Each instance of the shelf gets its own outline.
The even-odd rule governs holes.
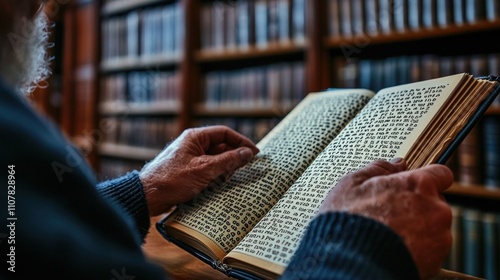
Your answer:
[[[258,107],[260,108],[242,107],[238,108],[234,106],[229,107],[211,107],[203,105],[197,105],[195,111],[195,115],[198,117],[264,117],[268,118],[273,117],[281,118],[285,116],[291,109],[291,108],[287,110],[282,108],[275,108],[267,107],[269,108]]]
[[[102,16],[109,16],[125,12],[139,8],[151,5],[161,3],[166,1],[164,0],[116,0],[103,6],[101,13]]]
[[[491,107],[490,106],[486,112],[487,115],[500,115],[500,106],[496,105],[497,106],[493,105]]]
[[[231,61],[266,57],[270,57],[278,55],[287,55],[301,53],[305,52],[306,46],[305,42],[292,42],[290,43],[278,43],[270,44],[264,47],[251,46],[247,48],[224,49],[218,50],[201,50],[195,53],[195,60],[200,63],[204,63],[224,61]]]
[[[174,66],[179,65],[182,59],[182,55],[178,54],[173,54],[171,55],[160,55],[148,57],[119,59],[108,61],[102,62],[100,68],[102,72],[127,71],[136,70],[145,70],[156,71],[157,68],[164,67]]]
[[[126,159],[139,160],[148,161],[152,159],[162,151],[158,149],[145,148],[141,147],[136,147],[118,144],[110,143],[103,143],[98,147],[98,151],[101,156],[105,156],[118,157]]]
[[[500,189],[488,189],[484,186],[466,185],[462,185],[458,183],[454,183],[451,188],[445,191],[445,194],[464,196],[471,197],[500,200]]]
[[[364,36],[343,37],[337,38],[327,38],[325,41],[326,46],[332,48],[339,48],[346,45],[357,45],[361,42],[365,42],[365,44],[385,44],[407,42],[443,37],[450,37],[470,33],[495,30],[500,28],[500,19],[492,22],[488,21],[480,22],[472,24],[456,25],[448,26],[443,28],[437,27],[433,29],[422,29],[415,31],[409,29],[403,33],[394,32],[389,34],[380,34],[374,35],[364,34]]]
[[[138,104],[130,103],[121,103],[117,102],[100,104],[99,109],[99,113],[106,115],[113,115],[134,114],[147,115],[170,114],[178,114],[180,110],[179,105],[174,102],[154,101],[154,102]]]

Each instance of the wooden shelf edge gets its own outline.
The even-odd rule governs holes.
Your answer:
[[[289,109],[285,108],[275,107],[276,108],[269,107],[265,108],[259,107],[251,108],[253,107],[242,107],[238,108],[234,106],[216,106],[212,107],[202,104],[198,104],[195,108],[195,115],[198,117],[208,116],[209,117],[269,117],[273,117],[282,118],[291,110],[292,106],[291,105]]]
[[[445,194],[465,196],[475,197],[480,198],[500,200],[500,188],[496,189],[489,189],[483,186],[471,185],[463,185],[458,183],[454,183],[451,188],[445,191]]]
[[[173,54],[169,55],[157,55],[148,57],[128,58],[119,59],[107,61],[103,61],[100,66],[101,73],[102,72],[127,71],[139,69],[155,71],[160,67],[176,66],[180,64],[182,59],[182,55],[178,54]]]
[[[253,46],[246,48],[223,49],[219,50],[200,50],[195,53],[195,60],[200,63],[240,60],[264,57],[268,57],[278,55],[284,55],[304,52],[306,49],[306,42],[292,42],[288,43],[273,43],[263,47]]]
[[[99,105],[99,110],[100,114],[107,115],[139,114],[145,115],[162,114],[174,115],[179,114],[180,108],[179,110],[180,105],[174,102],[169,102],[153,101],[139,104],[129,103],[104,103]]]
[[[490,106],[486,112],[487,115],[500,115],[500,105],[492,105],[491,108]]]
[[[118,0],[104,5],[102,9],[101,14],[103,16],[110,16],[116,14],[125,12],[149,5],[165,2],[165,0]]]
[[[159,149],[154,149],[141,147],[137,147],[119,144],[111,143],[103,143],[98,147],[98,151],[101,156],[109,156],[122,158],[136,160],[142,160],[147,161],[152,159],[162,151]]]
[[[423,28],[418,30],[411,30],[409,29],[400,33],[396,31],[388,34],[380,34],[374,35],[366,34],[349,37],[331,38],[327,38],[324,43],[328,47],[333,49],[342,47],[348,45],[356,45],[363,41],[366,44],[385,44],[403,42],[408,42],[441,37],[449,37],[458,35],[468,33],[500,29],[500,20],[496,20],[494,21],[483,21],[471,24],[456,25],[452,25],[445,27],[437,27],[430,29]]]

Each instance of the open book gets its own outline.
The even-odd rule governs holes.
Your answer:
[[[463,73],[446,77],[382,89],[376,93],[362,89],[340,89],[308,94],[276,127],[257,144],[260,152],[253,161],[238,170],[225,182],[217,182],[190,202],[179,206],[174,212],[157,224],[157,228],[165,238],[181,247],[230,276],[242,279],[275,279],[281,275],[294,253],[307,227],[330,190],[343,175],[356,170],[377,159],[405,158],[410,170],[432,163],[444,163],[460,142],[484,113],[500,90],[496,77],[479,78]]]

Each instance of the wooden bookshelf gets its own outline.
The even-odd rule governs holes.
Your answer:
[[[475,198],[489,199],[500,200],[500,188],[496,189],[489,189],[483,186],[477,185],[465,185],[458,183],[454,183],[451,188],[445,191],[445,194],[448,194],[461,196]]]
[[[142,147],[137,147],[119,144],[111,143],[103,143],[98,146],[99,152],[102,156],[116,157],[120,158],[136,160],[141,161],[148,161],[154,158],[161,150]]]
[[[121,59],[110,61],[102,62],[100,67],[101,73],[105,74],[105,73],[126,71],[137,70],[142,70],[146,69],[152,71],[154,71],[160,68],[173,67],[179,65],[182,59],[182,55],[160,55],[144,58]]]
[[[99,105],[99,112],[104,115],[177,115],[179,112],[179,108],[178,104],[174,104],[171,102],[155,102],[139,104],[130,103],[126,104],[117,102],[113,103],[103,103]]]
[[[436,27],[431,29],[423,28],[416,30],[408,30],[403,33],[395,31],[388,34],[378,34],[374,35],[366,34],[362,36],[356,36],[335,38],[329,37],[325,39],[325,46],[332,48],[338,48],[345,45],[357,45],[361,42],[367,42],[371,45],[384,44],[391,44],[405,42],[418,42],[424,40],[428,40],[446,37],[463,36],[480,32],[493,31],[500,31],[500,20],[494,21],[484,21],[459,25],[452,25],[444,27]]]
[[[486,113],[486,114],[491,115],[500,115],[500,105],[494,105],[489,108],[488,109]]]
[[[232,61],[245,60],[266,57],[284,56],[285,55],[303,53],[306,49],[306,43],[291,43],[279,43],[271,44],[265,47],[250,46],[247,48],[238,48],[226,50],[227,49],[217,50],[201,50],[196,52],[195,57],[196,61],[200,63],[227,61]]]
[[[203,31],[202,6],[211,2],[198,0],[117,0],[109,2],[93,0],[69,5],[66,20],[68,38],[74,38],[66,47],[67,62],[62,72],[79,74],[79,85],[70,79],[70,74],[65,77],[65,108],[74,108],[81,107],[76,97],[72,97],[67,93],[76,89],[89,91],[85,99],[85,112],[79,116],[76,112],[62,112],[64,125],[72,136],[75,130],[89,129],[90,122],[97,127],[98,119],[91,118],[85,126],[72,127],[67,123],[76,121],[80,118],[98,113],[100,117],[119,116],[163,117],[176,119],[179,132],[206,118],[282,118],[290,109],[270,105],[255,107],[243,106],[239,107],[209,106],[200,103],[203,98],[203,84],[207,73],[255,66],[262,67],[276,63],[298,62],[303,64],[307,75],[304,93],[321,90],[335,85],[339,70],[331,63],[333,58],[343,57],[338,51],[345,45],[358,46],[361,39],[369,42],[357,59],[376,59],[388,57],[405,43],[404,55],[421,54],[422,50],[427,51],[433,43],[440,42],[442,48],[454,49],[454,53],[460,53],[460,49],[454,46],[457,40],[470,41],[469,37],[475,40],[485,40],[487,44],[478,43],[471,48],[468,41],[466,54],[490,52],[492,48],[487,46],[491,36],[480,37],[476,34],[494,35],[500,32],[500,19],[490,20],[480,20],[476,22],[430,28],[409,29],[404,32],[395,31],[384,33],[334,37],[330,35],[327,27],[330,20],[328,3],[332,0],[306,1],[305,17],[307,21],[305,40],[296,40],[291,37],[289,41],[270,42],[262,46],[257,46],[255,34],[245,47],[222,48],[218,49],[202,48]],[[101,47],[103,42],[101,26],[107,19],[123,17],[132,12],[145,12],[177,3],[184,9],[184,17],[182,21],[184,28],[184,43],[179,53],[148,56],[141,56],[104,61]],[[127,103],[99,103],[98,99],[101,94],[98,80],[86,81],[90,77],[104,77],[135,71],[178,71],[181,78],[179,89],[179,99],[176,103],[160,102],[145,102],[141,104]],[[97,21],[97,26],[87,27],[82,19],[84,15]],[[500,115],[500,107],[490,107],[486,115]],[[484,192],[485,197],[491,195],[496,200],[494,192]],[[451,192],[461,193],[460,188],[453,188]],[[89,56],[87,49],[98,50]],[[133,149],[134,147],[123,146],[120,150]],[[127,158],[133,157],[138,154],[132,151]],[[137,155],[137,159],[143,160],[144,156]],[[452,42],[446,42],[447,38],[453,38]],[[221,0],[219,6],[227,4]],[[105,148],[101,155],[107,155]],[[98,159],[94,167],[98,168]],[[79,55],[78,59],[70,58]]]

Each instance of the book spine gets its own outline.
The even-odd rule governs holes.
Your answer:
[[[379,16],[378,1],[374,0],[364,0],[365,6],[365,30],[368,35],[377,35],[379,32]]]
[[[438,26],[443,28],[449,26],[454,23],[453,22],[453,0],[437,0],[436,6],[437,14],[437,18],[436,18]]]
[[[351,5],[351,1],[349,0],[340,0],[340,4],[341,14],[340,12],[341,20],[341,33],[343,37],[350,37],[353,35],[352,26],[353,18],[352,20]]]
[[[329,31],[329,35],[332,37],[337,38],[341,36],[341,32],[340,25],[341,27],[340,14],[340,0],[329,0],[328,5],[328,13]]]
[[[437,25],[437,0],[423,0],[422,3],[422,25],[424,28],[431,29],[436,27]]]
[[[306,37],[306,0],[293,0],[292,13],[293,19],[292,17],[293,26],[292,24],[293,35],[293,39],[297,42],[304,42]]]
[[[255,3],[255,35],[256,45],[259,47],[266,47],[268,42],[268,10],[267,1],[263,0],[256,0]]]
[[[471,275],[479,276],[482,275],[482,261],[483,257],[482,248],[483,241],[482,240],[482,232],[480,212],[475,209],[464,209],[463,215],[464,237],[464,273]]]
[[[461,25],[465,23],[466,22],[465,17],[465,0],[453,0],[453,4],[454,12],[453,11],[454,19],[454,23],[457,25]]]
[[[239,2],[237,6],[236,14],[237,26],[237,44],[239,48],[246,48],[250,46],[250,10],[248,1],[244,0]]]
[[[407,31],[409,27],[408,22],[408,4],[407,0],[394,0],[393,3],[393,8],[394,20],[395,30],[398,32],[405,32]]]
[[[394,28],[394,11],[393,9],[391,0],[379,0],[379,21],[380,29],[381,33],[388,34],[392,32]]]
[[[455,205],[451,205],[452,215],[452,227],[451,225],[452,243],[449,255],[447,259],[445,267],[451,270],[456,271],[462,271],[463,267],[463,237],[462,226],[463,228],[462,219],[462,207]]]
[[[417,30],[421,28],[422,26],[422,1],[418,0],[408,0],[408,9],[409,13],[408,17],[409,27],[412,30]]]
[[[496,213],[483,213],[482,217],[482,221],[484,237],[484,277],[487,279],[499,279],[500,275],[500,257],[500,234],[499,230],[500,226],[497,217],[500,215]]]
[[[466,1],[465,14],[465,18],[467,23],[474,23],[485,20],[486,18],[486,6],[485,8],[486,3],[485,0],[464,0]]]
[[[484,183],[487,189],[500,189],[500,120],[500,116],[485,116],[482,121],[483,129],[482,141],[482,145],[484,148]]]
[[[352,29],[353,35],[362,36],[364,36],[365,32],[364,25],[365,27],[365,8],[364,1],[362,0],[354,0],[352,1],[351,2],[351,7],[350,9],[352,13]]]
[[[485,8],[486,10],[486,16],[487,20],[492,21],[493,21],[497,20],[500,16],[500,2],[496,0],[486,0]]]

